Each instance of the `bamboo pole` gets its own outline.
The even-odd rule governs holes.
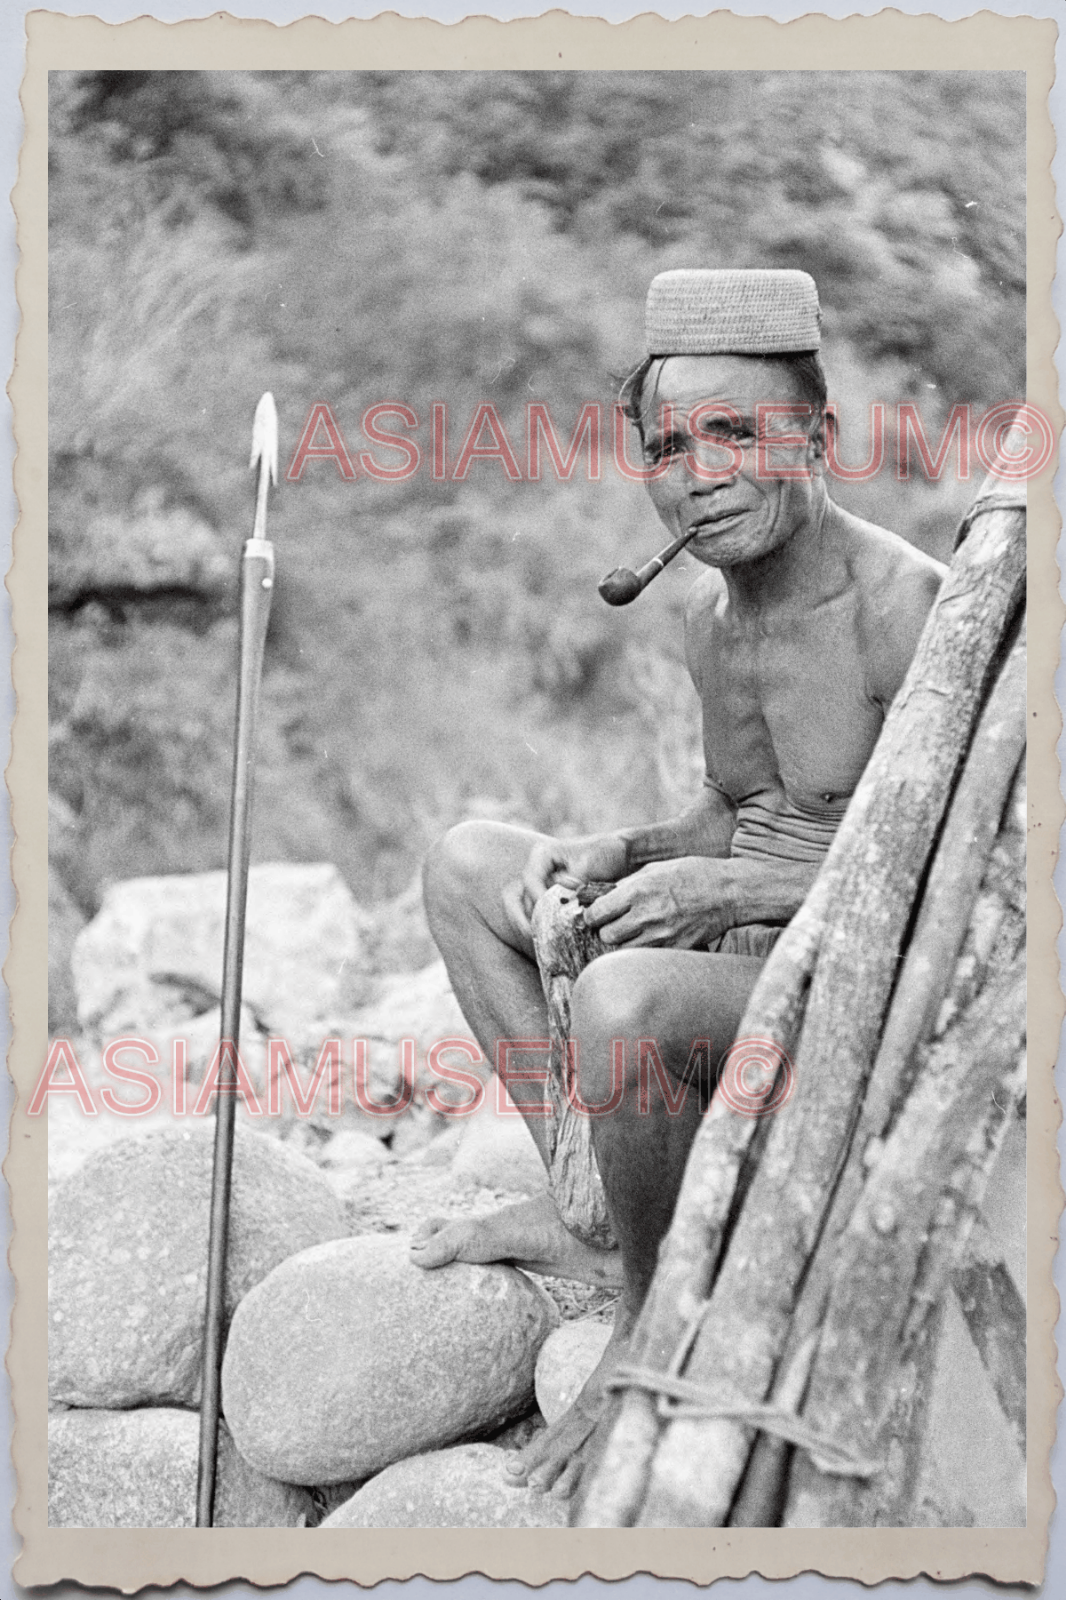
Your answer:
[[[867,1157],[883,1137],[913,1069],[918,1045],[928,1036],[953,974],[1005,812],[1024,789],[1023,755],[1025,736],[1025,636],[1023,627],[984,708],[943,827],[914,932],[901,968],[849,1154],[831,1203],[817,1251],[804,1278],[780,1364],[785,1371],[822,1321],[834,1265],[834,1244],[845,1229],[865,1181]],[[767,1526],[783,1490],[782,1477],[788,1453],[785,1442],[763,1433],[757,1440],[729,1521],[735,1526]]]
[[[837,1520],[850,1504],[849,1525],[864,1525],[863,1516],[886,1522],[905,1520],[906,1484],[900,1476],[899,1460],[907,1455],[905,1394],[915,1381],[916,1350],[967,1239],[1015,1097],[1020,1043],[1024,1035],[1024,862],[1025,840],[1024,771],[1021,762],[932,1039],[922,1048],[914,1084],[856,1202],[844,1238],[824,1240],[811,1271],[830,1269],[832,1282],[804,1417],[816,1428],[850,1430],[862,1450],[877,1453],[868,1431],[884,1416],[880,1446],[889,1463],[884,1481],[862,1492],[820,1482],[809,1461],[796,1461],[790,1503],[794,1525],[830,1525],[804,1520],[815,1514]],[[855,1297],[865,1291],[876,1303],[876,1327],[856,1308]],[[876,1241],[862,1234],[864,1217],[872,1217]],[[830,1369],[819,1400],[819,1375],[826,1362]],[[854,1405],[850,1415],[843,1410],[847,1385]],[[855,1403],[864,1419],[856,1436]],[[856,1385],[865,1387],[862,1400],[855,1401]],[[894,1215],[906,1226],[887,1226]]]
[[[807,1452],[796,1454],[784,1522],[787,1527],[866,1526],[893,1521],[893,1454],[901,1444],[891,1416],[900,1388],[900,1345],[920,1267],[921,1248],[949,1167],[996,1091],[1009,1094],[1025,1029],[1025,953],[1021,950],[1012,963],[998,972],[932,1048],[922,1075],[867,1183],[839,1251],[837,1268],[803,1415],[809,1424],[837,1439],[851,1440],[860,1452],[885,1459],[885,1472],[869,1488],[821,1472]]]

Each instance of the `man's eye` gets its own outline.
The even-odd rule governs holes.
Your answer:
[[[645,449],[645,455],[647,462],[651,465],[659,465],[663,460],[672,458],[684,452],[684,442],[676,435],[669,435],[659,439],[649,441]]]
[[[712,426],[700,430],[698,437],[707,444],[725,446],[732,444],[746,448],[755,443],[755,435],[751,430],[740,427],[721,427],[717,428]]]

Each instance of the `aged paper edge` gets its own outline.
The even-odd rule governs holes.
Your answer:
[[[1062,723],[1053,687],[1063,615],[1055,553],[1059,522],[1052,494],[1053,465],[1029,486],[1029,923],[1036,936],[1029,958],[1028,1241],[1028,1526],[1024,1529],[649,1530],[373,1530],[360,1533],[287,1530],[63,1530],[47,1528],[46,1397],[46,1129],[24,1117],[27,1094],[45,1055],[47,946],[46,629],[47,625],[46,90],[48,70],[84,67],[139,68],[375,67],[618,70],[640,67],[1026,70],[1027,79],[1028,232],[1027,397],[1062,427],[1053,357],[1059,333],[1049,299],[1059,224],[1049,166],[1055,142],[1048,109],[1056,28],[1051,20],[983,14],[956,21],[889,11],[841,20],[813,14],[788,23],[724,14],[669,22],[648,14],[620,24],[556,13],[511,23],[478,16],[453,25],[388,15],[336,24],[311,17],[284,26],[217,15],[168,25],[146,17],[116,25],[39,11],[27,15],[28,63],[21,95],[27,130],[14,197],[22,258],[16,286],[22,315],[12,393],[18,451],[15,475],[20,509],[10,586],[16,643],[13,671],[18,705],[9,771],[15,838],[12,867],[19,901],[5,973],[13,996],[11,1069],[18,1092],[6,1167],[16,1228],[10,1257],[18,1286],[9,1359],[16,1415],[14,1458],[20,1487],[14,1522],[24,1544],[13,1575],[24,1586],[70,1580],[131,1592],[147,1584],[214,1584],[234,1577],[274,1586],[303,1573],[367,1584],[419,1575],[444,1580],[475,1572],[537,1584],[589,1574],[612,1580],[643,1572],[707,1583],[720,1576],[790,1577],[806,1571],[873,1582],[925,1574],[940,1581],[981,1574],[1002,1582],[1036,1584],[1042,1580],[1053,1497],[1049,1465],[1059,1387],[1053,1333],[1059,1305],[1051,1276],[1062,1198],[1054,1140],[1061,1117],[1052,1077],[1063,1010],[1055,942],[1061,917],[1051,878],[1063,814],[1055,746]]]

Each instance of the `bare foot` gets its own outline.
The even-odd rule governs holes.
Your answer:
[[[634,1320],[619,1303],[610,1340],[599,1362],[570,1408],[546,1429],[538,1433],[505,1467],[507,1479],[515,1486],[525,1485],[551,1493],[558,1498],[570,1498],[578,1488],[586,1462],[587,1445],[602,1413],[607,1396],[606,1381],[625,1355]]]
[[[430,1218],[419,1225],[411,1241],[411,1260],[422,1268],[435,1268],[454,1261],[476,1264],[505,1261],[538,1273],[611,1288],[621,1287],[622,1273],[619,1250],[600,1250],[581,1241],[566,1229],[551,1198],[545,1194],[479,1218]]]

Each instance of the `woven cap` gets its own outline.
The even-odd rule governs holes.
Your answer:
[[[735,353],[739,354],[770,355],[814,350],[820,346],[820,311],[816,284],[809,274],[796,270],[752,269],[685,269],[662,272],[652,281],[647,298],[645,320],[648,355],[653,356]]]

